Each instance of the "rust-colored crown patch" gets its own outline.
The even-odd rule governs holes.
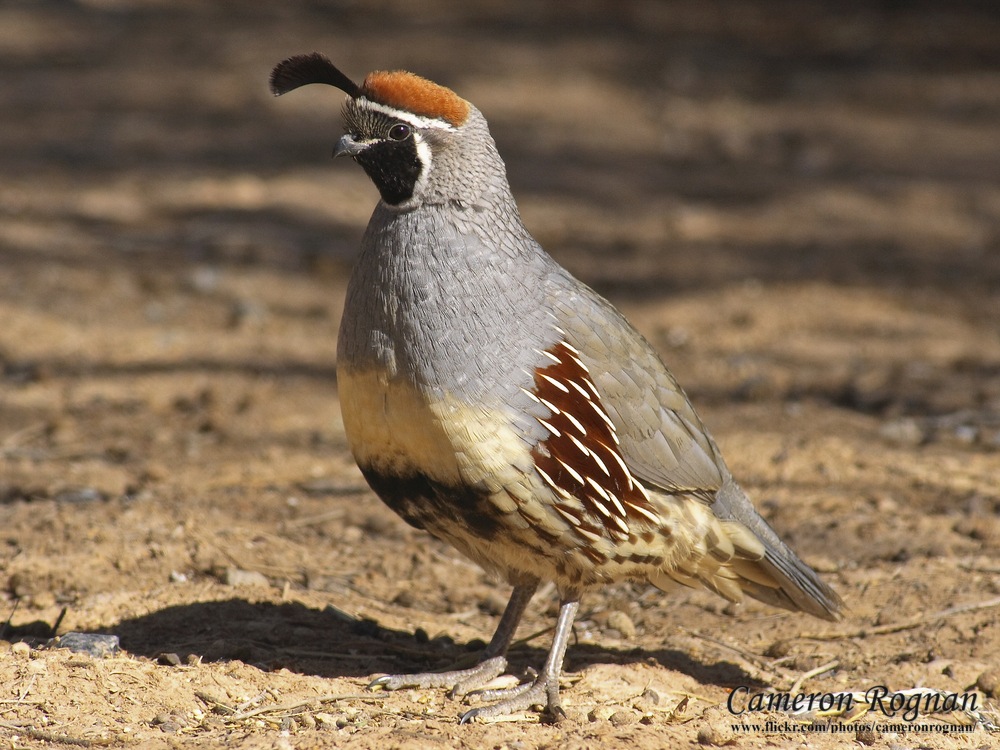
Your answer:
[[[441,119],[457,127],[462,125],[468,117],[470,105],[451,90],[412,73],[404,71],[374,71],[366,77],[361,87],[362,94],[373,101],[401,110],[426,117]]]

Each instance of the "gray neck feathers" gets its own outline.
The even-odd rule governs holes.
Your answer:
[[[545,278],[555,265],[525,230],[509,190],[504,166],[480,114],[474,110],[467,126],[482,132],[451,139],[439,152],[435,143],[434,166],[423,189],[424,203],[406,212],[379,203],[368,225],[348,291],[338,350],[338,366],[384,369],[391,377],[403,378],[430,393],[473,396],[482,404],[504,400],[533,370],[537,348],[545,349],[555,337],[554,322],[544,306]]]
[[[424,205],[451,204],[461,207],[480,207],[512,212],[517,224],[521,224],[508,184],[505,166],[499,154],[484,117],[475,107],[471,107],[468,119],[457,133],[428,130],[425,135],[433,153],[431,170],[421,180],[415,202]]]

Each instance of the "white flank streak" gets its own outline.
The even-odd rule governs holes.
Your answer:
[[[541,475],[543,479],[556,493],[560,498],[571,501],[577,502],[577,499],[570,495],[555,483],[553,479],[543,470],[539,467],[536,466],[536,471]]]
[[[649,497],[647,490],[639,481],[635,481],[635,485],[639,490],[643,497],[648,503]]]
[[[566,434],[570,439],[586,457],[591,455],[591,450],[581,442],[577,438],[571,434]]]
[[[543,470],[539,467],[535,466],[536,470],[541,476],[546,483],[552,488],[560,492],[561,492],[560,488],[556,484],[550,476]]]
[[[591,401],[590,405],[594,407],[594,411],[596,411],[598,416],[601,418],[611,431],[612,433],[619,432],[615,427],[615,424],[601,406],[600,404],[595,401]]]
[[[588,539],[593,542],[601,541],[602,538],[601,535],[591,531],[582,527],[578,527],[575,531]]]
[[[629,533],[629,528],[623,519],[615,516],[611,518],[615,524],[623,533],[627,537]]]
[[[575,470],[565,462],[557,458],[556,460],[562,465],[565,470],[569,473],[581,484],[585,484],[584,478]]]
[[[532,400],[537,403],[541,403],[539,398],[532,392],[524,388],[519,389]]]
[[[629,503],[629,507],[638,513],[642,515],[647,519],[658,526],[660,525],[660,518],[650,510],[634,504]]]
[[[626,514],[626,510],[617,496],[609,492],[588,477],[588,483],[604,498],[615,507],[623,518]]]
[[[557,504],[554,509],[568,522],[575,527],[579,527],[582,521],[575,515],[567,511]]]
[[[569,389],[562,383],[547,375],[543,373],[538,373],[541,377],[565,393],[569,394]]]
[[[541,355],[547,357],[551,360],[556,364],[559,365],[563,364],[562,360],[554,354],[552,352],[535,349],[536,352]]]
[[[596,451],[591,450],[591,456],[599,466],[604,473],[609,477],[611,476],[609,471],[606,465],[602,459],[597,455]]]
[[[550,410],[550,412],[554,415],[562,413],[560,409],[551,402],[546,399],[539,397],[538,399],[539,403],[543,405]]]
[[[626,517],[626,512],[624,507],[622,503],[618,497],[614,494],[608,493],[611,501],[622,518]]]
[[[633,487],[633,481],[629,470],[617,452],[611,451],[610,455],[611,455],[619,465],[626,477],[628,482],[628,488],[631,490]]]
[[[573,380],[568,380],[569,385],[576,389],[583,397],[589,400],[593,400],[591,394],[581,386]]]
[[[567,341],[563,340],[561,343],[562,345],[577,357],[579,357],[581,353],[578,349]],[[557,329],[561,334],[565,335],[565,332],[560,329]]]
[[[617,443],[616,429],[610,418],[599,404],[591,400],[591,404],[594,409],[601,418],[608,426]]]
[[[609,493],[602,487],[591,478],[587,476],[587,481],[600,496],[610,503],[613,502]]]
[[[583,369],[585,373],[589,374],[589,369],[578,356],[573,356],[573,360],[579,367]]]
[[[591,398],[595,400],[599,401],[600,397],[595,385],[590,378],[584,379],[584,383],[592,394]]]
[[[572,422],[575,427],[579,430],[581,434],[586,435],[587,433],[586,429],[581,422],[574,417],[570,412],[564,410],[563,413],[566,418]]]
[[[598,502],[593,505],[603,517],[610,519],[612,517],[610,511],[606,506]]]
[[[538,418],[537,421],[545,428],[555,437],[560,437],[561,435],[560,431],[556,429],[553,425],[542,419]]]

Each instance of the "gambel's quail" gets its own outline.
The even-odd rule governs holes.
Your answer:
[[[371,684],[388,689],[450,687],[453,698],[481,689],[507,669],[506,652],[523,613],[541,581],[554,581],[562,601],[552,643],[543,671],[517,687],[480,692],[494,703],[465,712],[461,721],[498,716],[541,706],[559,718],[559,677],[578,603],[583,592],[617,580],[638,580],[667,591],[678,584],[706,588],[735,603],[747,595],[773,605],[831,620],[838,618],[842,600],[772,531],[733,479],[717,447],[677,382],[642,336],[609,303],[558,265],[526,231],[512,196],[504,167],[481,111],[450,90],[408,72],[373,72],[357,85],[320,54],[296,56],[277,64],[270,81],[275,96],[309,83],[324,83],[346,91],[345,130],[333,154],[352,157],[366,172],[382,195],[365,232],[348,290],[338,344],[338,384],[346,433],[354,456],[367,481],[383,501],[409,523],[446,542],[514,587],[508,605],[478,666],[457,672],[383,676]]]

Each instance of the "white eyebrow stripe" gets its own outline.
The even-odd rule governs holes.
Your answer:
[[[363,100],[363,106],[393,118],[401,120],[413,125],[418,128],[431,128],[453,132],[458,129],[454,126],[442,119],[426,117],[392,107],[364,97],[360,97],[355,101]]]

